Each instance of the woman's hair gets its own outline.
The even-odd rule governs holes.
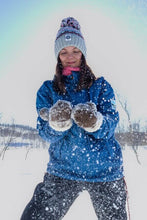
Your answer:
[[[86,61],[85,57],[82,54],[80,70],[80,75],[79,82],[77,86],[77,91],[79,91],[83,89],[87,89],[90,88],[96,78],[91,69],[87,64]],[[56,72],[55,76],[53,80],[54,84],[54,88],[57,92],[62,94],[65,93],[66,93],[66,91],[63,78],[62,72],[63,68],[60,58],[58,57],[56,68]]]

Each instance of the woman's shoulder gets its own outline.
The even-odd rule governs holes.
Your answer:
[[[95,81],[96,83],[99,82],[99,83],[104,81],[104,79],[105,81],[104,76],[101,76],[97,77]]]
[[[90,89],[91,92],[94,91],[96,92],[101,91],[102,93],[107,91],[108,92],[113,91],[111,84],[106,80],[104,76],[100,76],[102,77],[98,77],[94,82]]]
[[[48,86],[54,85],[53,84],[53,80],[47,80],[43,82],[43,85]]]
[[[105,78],[107,77],[101,76],[100,76],[96,78],[95,82],[98,83],[106,83],[104,82],[109,83],[107,79]]]
[[[52,88],[53,84],[53,80],[47,80],[43,82],[40,88]]]
[[[43,82],[38,90],[39,93],[46,92],[53,90],[53,80],[47,80]]]
[[[101,76],[97,78],[96,79],[94,83],[96,86],[100,86],[101,85],[103,87],[109,87],[110,86],[111,87],[110,81],[109,83],[108,80],[103,76]]]
[[[104,77],[102,76],[99,77],[98,76],[94,82],[93,81],[93,86],[96,87],[101,87],[106,81]]]

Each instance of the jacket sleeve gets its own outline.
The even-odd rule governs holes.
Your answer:
[[[66,135],[68,131],[60,132],[61,131],[56,131],[50,127],[50,126],[48,122],[49,121],[45,121],[39,117],[39,113],[40,109],[45,107],[49,109],[50,108],[51,108],[53,104],[52,95],[52,81],[47,81],[43,83],[43,84],[40,88],[37,93],[36,104],[36,108],[38,113],[37,124],[37,129],[39,133],[39,134],[44,140],[49,142],[52,143],[57,141],[61,139]]]
[[[108,139],[114,135],[115,129],[119,121],[119,114],[117,110],[116,109],[116,102],[114,92],[110,84],[103,78],[102,84],[101,85],[101,89],[99,95],[97,99],[97,103],[96,103],[98,111],[103,115],[103,121],[101,127],[96,131],[90,134],[92,135],[97,139]]]

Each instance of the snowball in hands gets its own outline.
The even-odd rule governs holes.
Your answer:
[[[97,131],[100,127],[102,123],[103,119],[103,117],[101,113],[96,111],[98,110],[97,109],[95,104],[91,102],[87,102],[86,104],[82,104],[82,103],[76,105],[73,110],[72,113],[72,117],[78,126],[79,126],[85,129],[86,131],[91,132]]]
[[[69,129],[72,125],[72,121],[71,117],[72,107],[70,103],[70,102],[63,100],[59,100],[50,108],[49,113],[49,124],[54,130],[59,131],[64,131]]]

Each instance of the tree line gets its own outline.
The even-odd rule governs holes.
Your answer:
[[[28,126],[22,125],[18,125],[14,123],[10,124],[0,124],[0,156],[3,160],[6,152],[6,151],[12,147],[26,147],[27,149],[27,151],[26,158],[29,152],[31,148],[45,148],[49,147],[49,144],[42,139],[39,135],[37,130],[34,128]]]
[[[28,153],[31,148],[40,148],[40,147],[44,148],[48,148],[49,144],[42,139],[39,135],[37,129],[33,128],[29,126],[22,125],[18,125],[14,123],[10,124],[0,124],[0,157],[4,157],[6,150],[7,150],[11,147],[23,147],[23,146],[28,148]],[[116,130],[115,136],[116,138],[123,148],[126,146],[131,146],[135,154],[138,161],[139,163],[138,155],[137,151],[139,146],[147,146],[147,132],[145,128],[144,130],[146,131],[140,131],[140,127],[139,123],[134,123],[129,126],[128,130],[124,130],[124,128],[119,125],[117,129]]]

